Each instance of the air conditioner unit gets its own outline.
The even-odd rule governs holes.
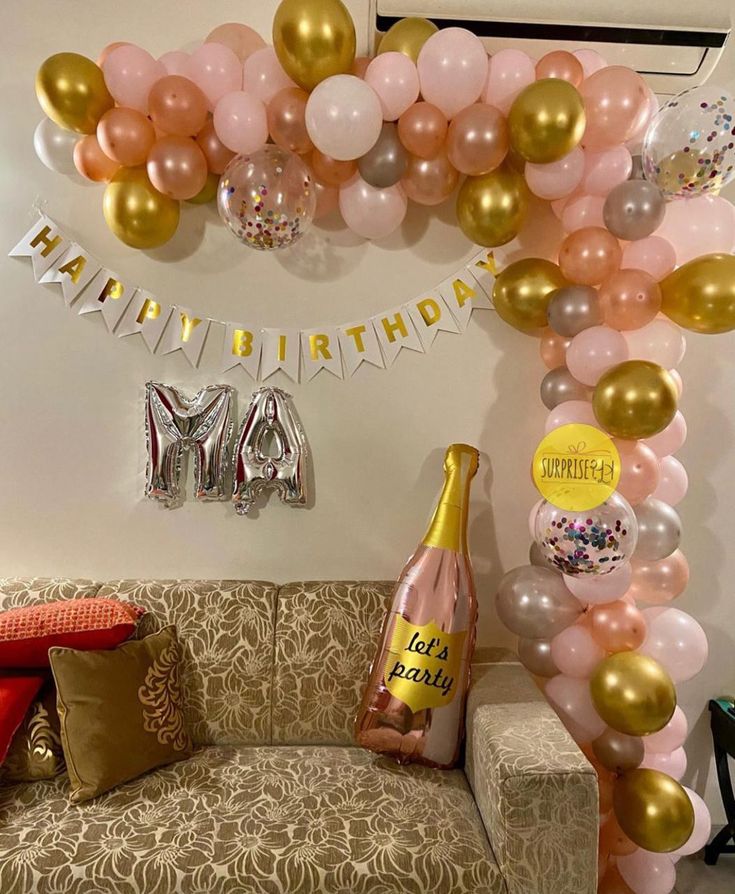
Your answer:
[[[552,49],[596,48],[611,64],[626,65],[644,74],[654,90],[661,94],[674,94],[705,81],[715,68],[731,32],[731,4],[725,0],[371,0],[370,21],[376,47],[381,37],[396,21],[409,16],[426,17],[440,27],[465,27],[480,37],[491,54],[511,45],[537,59]]]

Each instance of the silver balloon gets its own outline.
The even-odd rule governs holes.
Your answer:
[[[193,450],[195,459],[195,496],[199,501],[218,500],[226,498],[225,475],[228,465],[228,450],[233,428],[232,407],[234,390],[228,385],[212,385],[200,390],[195,397],[189,398],[173,386],[150,382],[146,385],[146,435],[148,456],[146,496],[162,502],[169,508],[179,505],[182,499],[180,483],[182,456],[185,450]]]
[[[560,335],[567,337],[573,337],[585,329],[602,324],[603,319],[599,304],[598,293],[593,287],[582,285],[571,285],[559,289],[553,293],[548,306],[548,322],[552,329]]]
[[[664,218],[666,202],[662,192],[657,186],[644,180],[628,180],[615,187],[608,195],[603,207],[603,218],[606,226],[617,238],[628,241],[635,241],[651,235],[660,225]]]
[[[44,118],[37,126],[34,132],[33,143],[36,154],[41,162],[48,168],[55,172],[68,175],[75,174],[76,170],[73,158],[73,151],[77,141],[82,137],[78,133],[61,128],[48,118]]]
[[[396,125],[385,121],[378,140],[371,150],[359,160],[358,166],[361,177],[369,184],[376,188],[387,188],[399,182],[405,174],[408,162],[408,155],[399,138]]]
[[[645,756],[645,748],[642,738],[623,734],[609,727],[599,737],[592,742],[592,750],[596,757],[605,768],[612,772],[620,773],[639,767]]]
[[[645,179],[642,156],[640,155],[632,155],[632,168],[628,180],[641,180]]]
[[[253,394],[249,408],[241,426],[236,445],[234,459],[233,501],[238,514],[247,515],[260,490],[273,486],[279,491],[282,501],[289,505],[302,505],[306,503],[306,484],[305,480],[307,449],[304,432],[290,404],[290,395],[275,387],[264,387]]]
[[[540,396],[547,409],[551,410],[561,403],[570,400],[587,400],[591,398],[592,390],[575,379],[566,367],[558,367],[549,371],[542,381],[540,388]]]
[[[545,638],[549,639],[575,622],[582,612],[582,606],[566,587],[561,577],[552,570],[529,565],[516,568],[506,574],[502,580],[496,598],[496,607],[500,618],[509,630],[521,637],[535,639]]]
[[[529,549],[529,560],[530,564],[539,567],[549,568],[548,563],[545,556],[536,542],[534,540]],[[556,573],[561,574],[561,572],[557,572]]]
[[[650,497],[635,507],[635,512],[638,524],[638,540],[635,552],[635,558],[651,561],[659,560],[667,557],[678,548],[681,535],[681,523],[679,515],[673,507],[663,501]]]
[[[517,649],[520,661],[528,671],[540,677],[549,678],[561,673],[556,666],[551,655],[551,640],[519,638]]]

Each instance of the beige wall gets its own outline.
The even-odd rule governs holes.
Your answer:
[[[137,337],[118,341],[108,335],[100,315],[76,317],[53,287],[34,288],[29,263],[0,257],[2,519],[0,574],[179,577],[302,578],[394,578],[420,536],[439,485],[442,448],[454,439],[478,444],[484,460],[473,494],[470,538],[480,594],[482,643],[511,643],[493,611],[493,594],[502,572],[525,561],[528,544],[526,517],[535,496],[526,471],[545,418],[537,387],[544,372],[535,342],[502,325],[493,313],[477,314],[465,337],[442,334],[429,355],[406,353],[389,372],[366,368],[344,383],[323,372],[313,383],[295,386],[277,376],[272,381],[292,391],[311,443],[316,489],[314,506],[305,511],[286,508],[273,499],[255,518],[238,519],[228,505],[198,505],[191,501],[172,513],[144,500],[143,384],[150,378],[190,388],[225,380],[238,388],[240,408],[254,387],[244,372],[217,373],[217,346],[211,346],[198,372],[181,356],[153,357]],[[156,54],[194,42],[221,21],[246,20],[267,35],[275,2],[209,4],[129,1],[35,0],[4,14],[0,83],[3,118],[0,175],[0,246],[9,249],[32,222],[31,205],[46,199],[48,213],[108,265],[168,300],[196,307],[216,318],[301,327],[368,316],[434,285],[473,253],[445,208],[431,218],[413,208],[397,237],[381,245],[363,244],[339,231],[314,233],[288,254],[262,255],[236,245],[211,212],[185,207],[180,233],[171,245],[147,254],[127,250],[104,228],[99,187],[78,185],[45,169],[32,154],[31,135],[41,115],[33,94],[33,71],[46,56],[64,49],[92,55],[113,38],[136,41]],[[734,408],[735,334],[712,339],[693,337],[681,370],[686,384],[682,404],[691,432],[681,455],[689,470],[692,491],[680,510],[686,527],[684,546],[692,565],[692,585],[678,605],[699,617],[710,637],[713,657],[706,671],[681,691],[694,730],[688,779],[701,791],[709,778],[709,800],[720,818],[709,766],[708,697],[735,690]],[[364,35],[367,5],[354,0],[350,5]],[[537,237],[549,220],[539,211],[532,228]]]

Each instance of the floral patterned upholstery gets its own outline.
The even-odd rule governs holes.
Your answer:
[[[64,578],[0,578],[0,611],[41,602],[45,603],[56,600],[91,597],[96,596],[100,587],[100,583],[90,580],[82,579],[76,580]]]

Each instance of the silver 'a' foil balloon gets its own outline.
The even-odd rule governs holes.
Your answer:
[[[306,501],[306,466],[307,450],[304,432],[292,408],[289,395],[276,387],[264,387],[254,393],[237,439],[234,457],[233,501],[238,515],[247,514],[260,491],[272,486],[279,491],[282,501],[288,505],[304,505]]]
[[[182,502],[182,494],[180,481],[182,457],[185,450],[193,450],[195,460],[195,496],[200,501],[220,500],[226,497],[225,476],[228,466],[228,449],[233,429],[233,389],[226,385],[213,385],[202,388],[193,399],[183,394],[174,386],[150,382],[146,386],[146,401],[145,416],[148,459],[146,497],[160,501],[171,509]]]

